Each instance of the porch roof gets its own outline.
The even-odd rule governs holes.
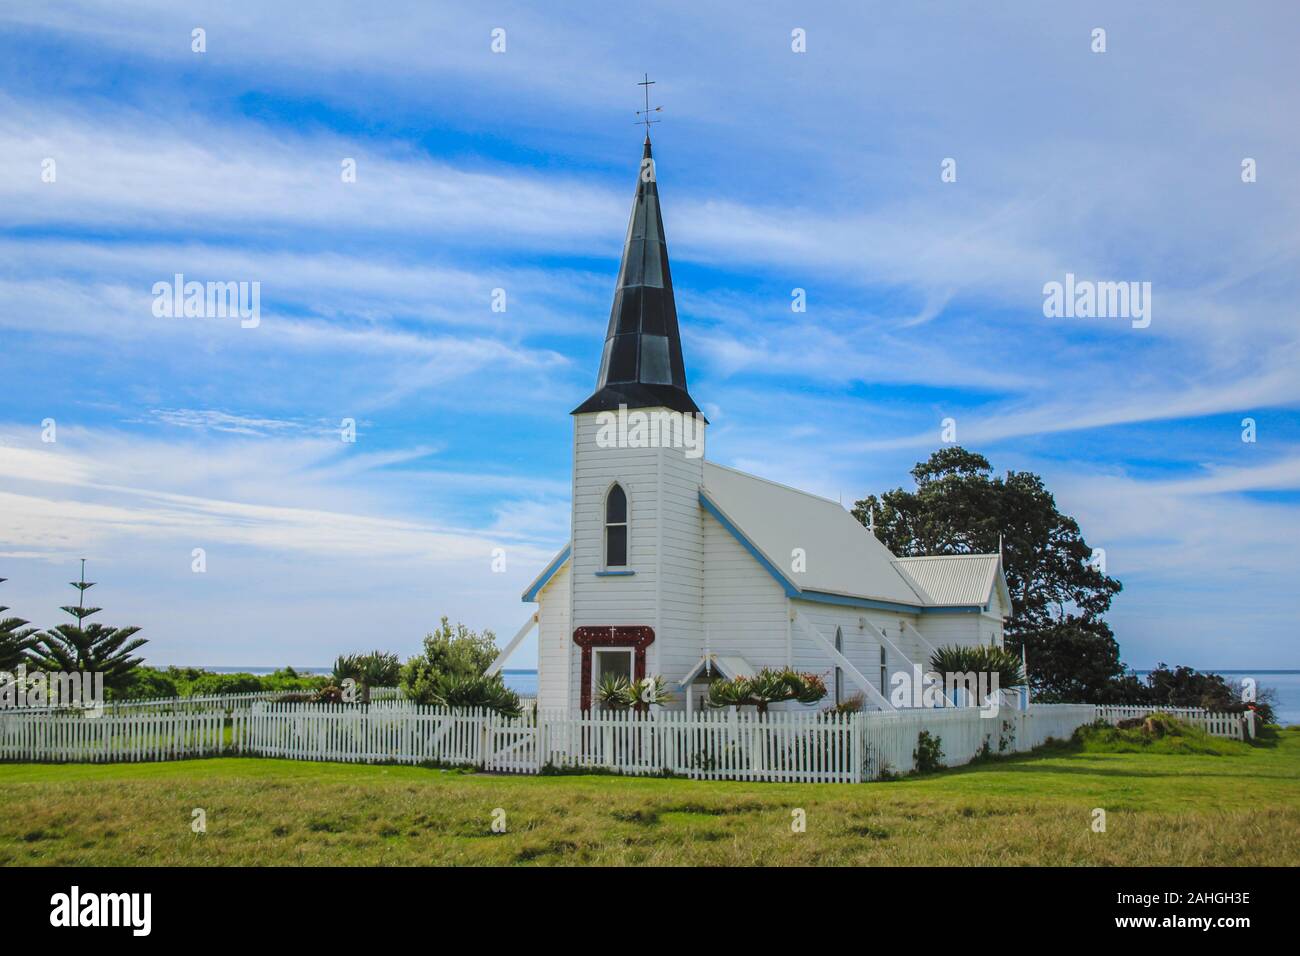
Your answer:
[[[693,681],[706,666],[710,664],[724,677],[730,679],[743,676],[751,676],[758,671],[742,657],[734,655],[705,654],[699,660],[685,676],[678,681],[678,686],[683,686]]]

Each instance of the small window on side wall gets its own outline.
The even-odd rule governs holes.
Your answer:
[[[619,484],[614,484],[608,492],[605,504],[605,568],[625,567],[627,563],[628,535],[628,510],[626,493]]]
[[[843,684],[843,669],[836,665],[834,676],[834,702],[837,707],[844,703]],[[842,653],[843,649],[843,639],[842,628],[837,627],[835,637],[835,650]]]

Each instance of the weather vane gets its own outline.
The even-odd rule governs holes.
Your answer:
[[[655,113],[662,112],[662,106],[658,106],[651,108],[649,102],[649,86],[654,85],[655,81],[650,81],[646,72],[644,80],[636,84],[644,87],[645,99],[645,109],[641,111],[635,111],[639,118],[635,125],[644,125],[646,128],[646,134],[648,139],[650,125],[662,121],[655,119],[650,119],[650,114]]]

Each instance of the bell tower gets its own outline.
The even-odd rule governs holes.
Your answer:
[[[699,492],[703,477],[705,419],[688,391],[651,143],[647,134],[595,390],[574,412],[571,585],[570,708],[589,708],[602,677],[659,675],[672,685],[698,660],[702,651],[703,537]]]

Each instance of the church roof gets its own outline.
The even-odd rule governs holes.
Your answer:
[[[646,138],[595,392],[572,414],[617,409],[621,404],[630,408],[663,407],[686,413],[700,412],[687,391],[686,375],[657,188],[657,182],[650,141]]]
[[[984,605],[991,601],[994,587],[999,587],[1002,598],[1009,608],[1010,602],[1004,579],[1000,572],[1001,558],[996,554],[960,554],[898,558],[893,561],[895,566],[927,603],[935,606]]]
[[[1010,614],[1011,604],[999,555],[955,555],[897,558],[839,503],[708,461],[699,495],[700,505],[729,531],[783,588],[789,597],[818,602],[908,612],[979,612],[990,604],[995,586],[1004,603],[1003,614]],[[523,601],[531,603],[570,556],[571,548],[567,545],[524,593]],[[803,551],[796,564],[796,549]]]
[[[893,555],[879,540],[838,503],[706,461],[702,495],[743,538],[798,592],[811,592],[911,606],[928,603],[896,568]],[[803,549],[802,570],[796,570],[795,549]]]

